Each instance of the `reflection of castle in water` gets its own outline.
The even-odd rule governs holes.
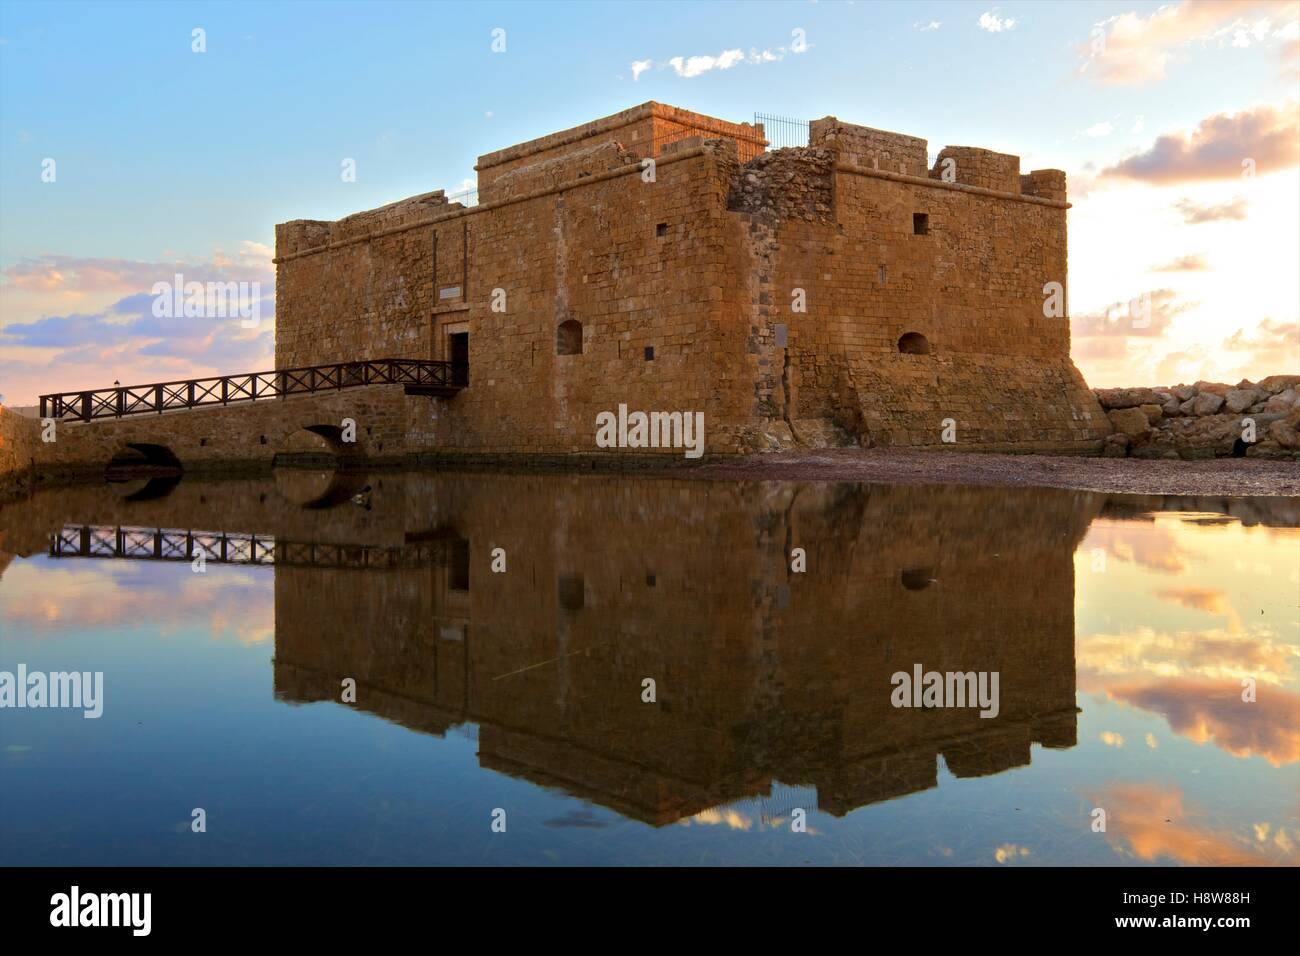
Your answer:
[[[1029,763],[1031,744],[1069,748],[1076,737],[1072,553],[1096,508],[1093,496],[1047,491],[525,476],[393,475],[375,480],[373,514],[399,517],[378,534],[408,545],[437,540],[436,560],[376,570],[276,566],[275,691],[287,701],[338,701],[343,678],[357,680],[357,707],[424,732],[441,733],[459,722],[476,722],[482,765],[575,794],[643,821],[660,825],[726,802],[769,795],[776,780],[799,789],[815,786],[820,809],[833,814],[936,785],[938,754],[957,777],[989,774]],[[933,671],[999,671],[1002,709],[994,719],[980,719],[976,709],[893,709],[889,675],[918,663]],[[807,573],[790,571],[790,551],[806,549]],[[642,702],[643,679],[655,679],[658,703]],[[494,548],[506,551],[506,573],[490,570]]]

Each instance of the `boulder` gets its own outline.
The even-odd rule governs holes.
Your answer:
[[[1230,390],[1230,386],[1222,383],[1215,383],[1202,380],[1195,383],[1195,387],[1197,394],[1214,394],[1223,397]]]
[[[1263,379],[1258,383],[1258,387],[1271,394],[1277,394],[1286,390],[1300,387],[1300,375],[1272,375]]]
[[[1226,401],[1223,396],[1214,392],[1202,391],[1191,402],[1192,414],[1199,417],[1217,414]]]
[[[1189,459],[1232,455],[1235,442],[1241,435],[1241,416],[1224,414],[1201,417],[1182,417],[1162,420],[1158,427],[1152,429],[1140,455],[1136,449],[1132,456],[1148,458],[1177,457]],[[1257,426],[1263,431],[1264,426]]]
[[[1225,404],[1228,410],[1234,413],[1239,413],[1244,411],[1261,399],[1263,393],[1253,387],[1238,388],[1228,391],[1225,397]]]
[[[1268,437],[1279,444],[1282,448],[1292,450],[1300,449],[1300,406],[1295,406],[1290,412],[1285,419],[1273,421],[1269,426]]]
[[[1129,437],[1125,434],[1117,432],[1107,437],[1103,445],[1102,455],[1109,458],[1126,457],[1129,444]]]
[[[1300,432],[1286,421],[1280,420],[1272,423],[1269,427],[1269,438],[1283,448],[1292,450],[1300,449]]]
[[[1162,409],[1160,405],[1156,404],[1143,404],[1138,407],[1146,416],[1149,424],[1153,425],[1162,418]]]
[[[1192,386],[1180,384],[1171,389],[1173,396],[1178,399],[1180,403],[1185,402],[1193,398],[1196,393],[1196,389]]]
[[[1116,432],[1122,433],[1130,438],[1145,436],[1150,430],[1150,423],[1146,414],[1139,408],[1112,409],[1107,414]]]
[[[1163,416],[1168,417],[1173,417],[1181,414],[1180,402],[1176,396],[1173,396],[1161,406]]]
[[[1148,388],[1113,388],[1111,389],[1095,389],[1094,393],[1105,410],[1133,408],[1145,404],[1159,404],[1161,400],[1155,390]]]
[[[1296,404],[1298,395],[1295,388],[1289,388],[1270,396],[1265,403],[1264,410],[1270,412],[1287,412]]]

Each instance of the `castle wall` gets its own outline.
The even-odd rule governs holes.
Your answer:
[[[312,254],[282,245],[279,254],[277,366],[286,367],[365,357],[415,357],[451,360],[451,334],[469,332],[469,386],[451,401],[410,400],[420,445],[441,450],[496,454],[594,452],[596,416],[626,403],[630,410],[704,412],[708,454],[739,451],[755,424],[751,382],[744,373],[743,330],[719,315],[740,278],[726,269],[728,168],[715,146],[674,151],[658,162],[655,183],[644,183],[634,157],[608,143],[500,175],[501,200],[398,232]],[[582,354],[557,355],[557,329],[569,319],[582,323]],[[660,453],[680,457],[684,450],[669,448]]]
[[[596,415],[618,410],[705,412],[707,455],[726,454],[852,439],[871,445],[940,445],[944,420],[955,422],[956,447],[1097,451],[1110,426],[1070,359],[1068,318],[1043,316],[1044,283],[1066,281],[1065,176],[1050,170],[1020,175],[1018,157],[967,147],[945,148],[933,170],[925,170],[926,140],[825,119],[812,123],[812,147],[746,156],[754,129],[645,103],[621,114],[480,158],[481,205],[460,211],[435,193],[333,223],[293,222],[277,227],[277,367],[388,356],[451,359],[453,336],[468,332],[470,386],[452,400],[411,400],[412,448],[474,455],[595,453]],[[629,129],[658,132],[708,120],[730,134],[720,142],[692,139],[668,145],[657,158],[654,183],[644,181],[636,150],[620,143]],[[582,354],[557,354],[557,329],[569,320],[581,323]],[[925,336],[930,354],[903,354],[898,339],[908,331]],[[793,311],[794,289],[806,294],[806,312]],[[955,163],[956,182],[941,178],[946,159]],[[681,455],[681,449],[643,449],[642,454]],[[920,235],[913,215],[927,216]]]
[[[766,143],[761,125],[737,124],[651,101],[610,116],[480,156],[476,166],[481,202],[496,201],[496,181],[499,177],[522,167],[551,160],[596,146],[618,143],[637,159],[656,154],[664,145],[685,136],[704,133],[710,138],[727,138],[736,143],[742,160],[746,160],[762,152]]]
[[[741,193],[732,200],[741,217],[738,240],[748,255],[750,269],[769,278],[750,306],[770,368],[782,368],[780,411],[800,439],[802,423],[829,419],[867,445],[939,445],[945,418],[956,422],[956,448],[1030,447],[1093,451],[1110,428],[1071,360],[1068,317],[1045,317],[1043,285],[1066,280],[1066,207],[1052,196],[1022,197],[1018,157],[965,148],[943,150],[932,179],[898,174],[885,167],[914,146],[924,156],[924,141],[836,123],[834,127],[814,123],[816,147],[780,152],[740,173]],[[1041,170],[1026,178],[1035,192],[1064,194],[1063,174]],[[900,352],[900,338],[908,332],[924,335],[930,354]],[[944,158],[955,157],[956,183],[937,180]],[[788,348],[778,347],[774,328],[787,325]],[[807,311],[795,311],[794,290],[804,290]],[[833,204],[816,201],[829,193]]]

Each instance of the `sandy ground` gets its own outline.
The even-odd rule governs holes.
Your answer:
[[[1300,496],[1300,462],[1236,458],[1189,461],[1117,459],[1037,455],[1015,455],[891,449],[828,449],[810,452],[752,456],[741,461],[706,465],[681,471],[685,477],[726,479],[848,481],[899,484],[949,484],[1061,488],[1112,493],[1235,496]]]

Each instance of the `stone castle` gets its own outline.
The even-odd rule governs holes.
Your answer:
[[[970,147],[946,147],[929,167],[926,140],[824,118],[809,123],[809,146],[768,151],[762,124],[737,124],[653,102],[478,158],[478,205],[464,206],[435,191],[332,222],[297,220],[277,225],[277,369],[381,357],[437,359],[455,362],[469,385],[452,398],[406,396],[406,453],[568,455],[594,452],[597,416],[620,408],[704,413],[708,456],[825,445],[942,445],[945,426],[956,448],[1097,452],[1112,427],[1071,361],[1068,316],[1045,317],[1045,284],[1066,282],[1066,187],[1061,170],[1020,173],[1018,157]]]

